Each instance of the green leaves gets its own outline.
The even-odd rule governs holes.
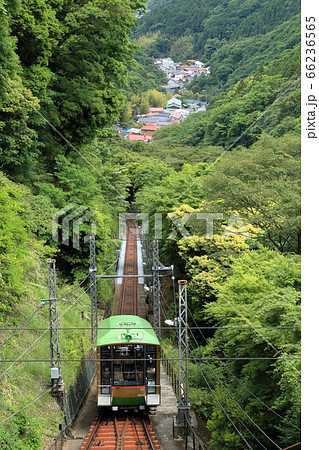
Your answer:
[[[93,136],[97,128],[113,124],[123,106],[125,98],[121,88],[127,81],[127,66],[133,61],[134,45],[130,43],[128,36],[136,20],[134,16],[135,8],[142,5],[122,0],[111,0],[107,1],[93,0],[79,7],[71,7],[69,11],[65,11],[63,32],[58,46],[54,47],[52,69],[56,75],[53,85],[54,91],[53,96],[54,106],[50,114],[59,114],[61,131],[76,144]]]
[[[273,246],[282,252],[289,251],[300,252],[300,165],[299,161],[300,141],[298,137],[288,135],[279,139],[275,139],[268,136],[262,136],[258,143],[253,146],[249,150],[245,149],[239,150],[230,154],[214,168],[214,174],[207,179],[208,193],[207,200],[217,206],[222,198],[222,207],[226,210],[238,211],[247,222],[262,230],[255,236],[269,246]],[[218,169],[218,176],[215,175]]]

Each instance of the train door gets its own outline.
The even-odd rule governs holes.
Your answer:
[[[150,394],[155,394],[156,390],[156,369],[157,355],[156,351],[157,347],[154,345],[147,345],[146,348],[146,380],[148,388],[147,391]]]
[[[111,379],[112,367],[112,350],[111,346],[104,346],[100,348],[101,368],[101,394],[110,394]]]

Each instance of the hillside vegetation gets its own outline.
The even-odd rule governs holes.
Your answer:
[[[154,234],[154,214],[162,214],[161,261],[175,265],[176,277],[188,280],[189,324],[194,328],[190,334],[190,396],[192,407],[205,419],[212,434],[211,444],[215,449],[270,448],[285,448],[300,441],[300,71],[299,4],[293,1],[183,0],[150,3],[151,11],[141,18],[132,43],[129,37],[136,23],[136,9],[144,9],[144,2],[124,0],[43,1],[20,0],[5,3],[0,0],[0,160],[1,164],[0,225],[0,318],[2,343],[32,315],[47,295],[46,257],[56,257],[58,272],[58,293],[64,295],[86,278],[90,252],[84,240],[97,220],[98,272],[113,271],[116,259],[118,214],[132,207],[150,215],[150,238]],[[4,449],[43,449],[57,431],[62,415],[49,393],[48,336],[48,312],[44,305],[22,330],[1,347],[0,428],[0,447]],[[153,102],[160,105],[167,99],[159,87],[165,79],[149,58],[169,55],[180,61],[190,58],[202,60],[211,67],[211,77],[200,77],[187,87],[189,96],[208,98],[208,111],[191,115],[184,122],[157,130],[152,144],[122,141],[112,128],[118,120],[126,121]],[[52,216],[73,203],[95,213],[92,219],[80,227],[80,249],[61,243],[52,238]],[[59,303],[60,322],[65,328],[90,327],[88,285],[83,285]],[[81,359],[91,347],[89,330],[73,329],[60,337],[64,359]],[[61,367],[67,390],[74,381],[80,363],[66,361]],[[98,285],[101,313],[112,294],[111,284]],[[176,298],[169,296],[167,316],[173,318]],[[41,360],[32,364],[18,359]],[[166,348],[175,343],[173,334]]]
[[[197,59],[205,62],[211,69],[211,76],[203,79],[200,84],[195,83],[201,90],[205,89],[209,93],[217,92],[223,90],[244,77],[250,75],[258,66],[267,64],[272,60],[278,58],[283,51],[293,48],[300,40],[300,3],[293,0],[282,2],[275,0],[268,1],[235,0],[229,1],[203,0],[196,2],[177,0],[168,2],[152,10],[140,19],[140,24],[136,32],[136,36],[147,35],[152,41],[148,53],[155,57],[170,56],[177,61],[187,61],[187,59]]]
[[[14,330],[26,321],[41,305],[41,299],[48,298],[46,258],[56,258],[58,294],[62,296],[74,289],[88,273],[89,261],[89,246],[83,239],[92,229],[94,220],[98,223],[97,251],[99,272],[112,271],[116,260],[118,212],[127,209],[127,191],[130,183],[125,170],[112,162],[111,126],[118,118],[124,105],[129,66],[137,65],[134,59],[135,45],[130,42],[129,35],[136,24],[135,10],[143,7],[143,2],[93,0],[80,2],[70,1],[19,0],[5,3],[0,0],[0,162],[1,166],[0,225],[1,234],[0,267],[0,341],[6,343],[1,347],[0,422],[0,447],[7,450],[45,448],[57,433],[62,416],[55,399],[50,396],[50,378],[49,321],[47,304],[43,305],[23,330],[11,337]],[[90,348],[90,301],[87,282],[58,303],[61,326],[74,329],[61,333],[61,359],[81,360]],[[80,228],[79,249],[75,248],[71,228],[69,245],[62,244],[61,228],[58,243],[52,237],[52,221],[55,214],[72,203],[96,214]],[[67,394],[79,370],[80,362],[62,362],[62,372]],[[112,295],[111,284],[105,282],[98,285],[101,311]]]

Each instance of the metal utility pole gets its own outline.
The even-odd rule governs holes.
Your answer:
[[[173,266],[166,267],[160,262],[159,257],[159,244],[158,240],[153,240],[153,264],[152,268],[153,274],[153,285],[152,289],[153,297],[153,327],[156,334],[160,340],[161,334],[161,288],[159,271],[166,270],[173,270]]]
[[[179,304],[178,327],[178,357],[179,361],[178,370],[178,401],[177,406],[178,410],[177,419],[178,424],[184,423],[185,416],[188,417],[190,408],[190,405],[188,395],[188,340],[187,307],[187,280],[178,280],[179,288]]]
[[[161,290],[159,274],[159,268],[160,264],[159,257],[159,245],[158,240],[153,240],[153,268],[152,266],[153,273],[153,291],[152,289],[153,297],[153,327],[156,334],[159,339],[161,336]]]
[[[61,366],[60,348],[59,335],[59,329],[58,312],[57,303],[56,280],[56,276],[55,259],[47,259],[48,269],[48,276],[49,308],[50,337],[50,348],[51,370],[51,379],[52,383],[57,383],[58,387],[62,385]]]
[[[97,325],[98,321],[97,306],[97,293],[96,280],[97,282],[96,274],[97,270],[96,265],[96,256],[95,241],[95,237],[91,235],[90,238],[90,265],[89,269],[90,277],[90,289],[91,311],[91,338],[93,342],[97,336]]]

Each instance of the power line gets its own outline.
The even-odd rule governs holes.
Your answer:
[[[2,343],[0,344],[0,348],[1,348],[14,337],[17,333],[23,329],[24,329],[25,325],[35,316],[40,309],[42,309],[45,304],[44,302],[48,302],[51,300],[47,299],[41,299],[42,303],[36,310],[19,328],[15,329],[14,333],[10,336]],[[71,294],[76,290],[85,282],[89,275],[89,273],[76,287],[62,297],[55,299],[57,301],[65,298]],[[0,329],[1,332],[3,330],[1,329]],[[10,328],[6,329],[10,330]],[[14,329],[11,329],[13,331]]]
[[[231,399],[234,401],[237,406],[243,413],[258,429],[271,443],[275,445],[276,448],[281,449],[261,428],[246,412],[239,404],[237,401],[227,389],[217,375],[213,370],[211,366],[209,366],[213,374]],[[242,425],[251,435],[258,443],[261,447],[267,450],[266,448],[252,432],[242,421],[234,411],[228,405],[239,421]],[[209,388],[213,394],[216,400],[218,399],[214,394],[207,380],[203,375],[201,368],[197,364],[197,366],[201,372],[204,379]],[[198,361],[202,361],[203,358],[192,357],[196,364]],[[222,406],[220,402],[218,402],[223,411],[229,420],[229,417],[225,410]],[[191,331],[194,340],[198,348],[199,347],[198,343],[193,333]],[[193,356],[193,353],[190,348],[191,355]],[[236,431],[240,431],[235,427]],[[245,441],[248,445],[250,444]],[[193,319],[195,323],[197,322]],[[210,379],[212,383],[212,379],[210,378]],[[236,425],[233,423],[234,427]]]
[[[2,343],[0,344],[0,348],[1,348],[15,336],[19,331],[23,329],[26,324],[36,315],[39,310],[43,308],[44,304],[41,304],[27,320],[10,336]]]
[[[219,159],[223,157],[223,155],[227,153],[248,131],[248,130],[256,124],[273,105],[283,97],[301,78],[302,77],[298,77],[294,82],[289,85],[287,89],[278,96],[271,105],[266,108],[252,124],[248,126],[242,134],[232,142],[224,152],[212,163],[204,170],[202,174],[193,181],[186,190],[182,191],[184,192],[176,199],[178,200],[195,184],[204,176]]]
[[[231,399],[232,399],[237,406],[243,413],[258,429],[267,439],[279,449],[281,448],[264,432],[261,428],[246,412],[240,405],[237,401],[225,386],[213,369],[211,366],[209,366],[213,374],[223,388]],[[192,332],[193,337],[194,339],[194,336]],[[195,357],[195,361],[197,360]]]
[[[301,431],[301,429],[288,420],[282,416],[277,412],[270,407],[260,399],[242,383],[230,370],[227,366],[228,365],[224,365],[224,367],[227,371],[244,389],[269,410],[276,415],[281,419],[287,423],[300,431]],[[190,314],[194,323],[197,324],[197,323],[192,313],[189,308],[189,310]],[[206,341],[204,342],[208,343],[206,338],[205,337],[201,331],[202,338]],[[213,354],[217,357],[217,353],[212,349]],[[196,337],[195,340],[197,342]]]
[[[299,360],[302,358],[294,358],[290,357],[286,358],[278,357],[235,357],[217,357],[215,358],[197,358],[198,360],[203,361],[215,361],[238,360]],[[0,363],[19,362],[49,362],[51,359],[38,359],[18,360],[0,359]],[[95,361],[95,359],[93,358],[69,359],[65,358],[60,360],[63,362],[90,361]],[[179,361],[179,358],[153,358],[153,361]],[[99,359],[99,361],[115,361],[118,359],[111,359]],[[182,361],[189,361],[191,358],[183,358]],[[139,360],[144,361],[148,361],[148,359],[139,358]]]
[[[85,278],[74,288],[70,291],[64,295],[55,299],[54,298],[48,299],[42,299],[42,302],[48,302],[53,300],[58,301],[64,299],[70,295],[75,291],[87,280],[90,275],[91,274],[87,274]]]
[[[11,366],[7,368],[7,370],[1,374],[0,375],[0,379],[2,379],[9,371],[13,366],[15,363],[20,362],[20,358],[24,355],[29,352],[32,347],[44,336],[46,332],[48,332],[50,328],[49,327],[45,329],[45,330],[27,349],[23,351],[23,352],[16,360],[12,361],[12,362]],[[60,318],[64,316],[64,314],[80,300],[86,292],[90,289],[91,285],[72,303],[60,316]],[[107,271],[113,266],[117,263],[116,262],[115,260],[113,263],[108,266],[105,270],[106,271]],[[95,284],[96,282],[98,280],[95,280]]]
[[[40,115],[45,122],[78,154],[83,159],[90,165],[92,169],[106,181],[112,189],[118,193],[123,199],[125,199],[124,195],[121,194],[110,182],[106,177],[102,175],[100,171],[94,167],[92,163],[79,151],[75,148],[75,147],[64,135],[38,110],[35,107],[18,89],[14,86],[1,74],[0,75],[7,84],[20,95],[23,99],[36,113]]]
[[[218,399],[216,395],[209,384],[203,372],[200,367],[199,365],[198,368],[199,369],[204,380],[214,398],[217,402],[224,413],[235,429],[237,433],[242,439],[246,444],[250,450],[254,450],[253,449],[246,440],[245,438],[239,430],[223,406]]]
[[[234,427],[236,431],[245,442],[248,446],[251,450],[251,448],[248,443],[238,429],[232,420],[228,415],[226,411],[219,401],[216,396],[212,390],[210,385],[207,381],[201,370],[199,366],[198,367],[202,374],[202,376],[212,394],[218,403],[227,418],[231,423]],[[260,443],[263,448],[265,448],[253,434],[240,419],[236,413],[230,408],[233,413],[237,418],[240,422],[255,439],[259,443]],[[175,335],[177,335],[177,333],[175,330]],[[164,360],[170,360],[165,358]]]
[[[24,360],[19,359],[28,352],[30,351],[30,350],[45,334],[47,332],[51,329],[48,327],[29,347],[15,360],[9,361],[12,363],[10,367],[3,373],[0,375],[0,379],[2,379],[9,371],[13,366],[15,364]],[[88,290],[89,290],[90,286],[72,303],[63,313],[62,313],[60,317],[63,317],[64,314],[79,301]]]
[[[40,399],[45,395],[49,393],[51,391],[57,386],[55,385],[53,386],[45,392],[43,393],[35,399],[22,408],[20,409],[16,412],[12,414],[4,420],[0,421],[0,425],[11,419],[13,417],[18,414],[31,405]]]
[[[227,298],[220,292],[212,284],[207,278],[203,276],[201,272],[198,271],[196,267],[194,267],[180,252],[179,254],[193,269],[196,273],[214,289],[234,310],[234,311],[242,317],[251,327],[251,328],[255,330],[257,334],[263,338],[279,355],[283,356],[281,352],[265,337],[261,334],[255,326],[251,323],[249,319],[244,316]],[[294,370],[298,373],[300,374],[300,370],[299,372],[293,365],[289,363],[293,369]]]
[[[287,450],[295,447],[302,444],[301,443],[300,441],[299,443],[297,443],[288,447],[287,447],[281,450]]]
[[[261,446],[263,448],[266,450],[268,449],[259,441],[259,440],[253,433],[240,418],[235,411],[231,408],[229,404],[227,405],[227,401],[225,407],[225,409],[228,405],[228,409],[235,415],[237,419],[242,425],[250,434]],[[193,357],[196,364],[197,366],[197,361],[199,361],[199,360],[196,356],[195,358]],[[249,416],[247,415],[252,422],[259,428]],[[235,400],[235,402],[240,409],[243,409],[238,404]],[[212,379],[210,377],[210,380],[212,384],[214,383]],[[209,384],[210,387],[210,385],[206,378],[205,382]],[[216,389],[216,385],[212,386]],[[225,402],[225,398],[223,395],[223,399]],[[192,350],[191,353],[192,355]],[[246,414],[244,411],[243,412]]]
[[[224,329],[245,330],[249,330],[253,331],[254,330],[250,327],[233,326],[235,327],[220,326],[204,327],[196,326],[198,327],[188,327],[188,329],[193,330],[207,330]],[[259,327],[254,328],[261,329],[300,329],[301,326],[263,326]],[[89,327],[61,327],[58,329],[63,331],[70,330],[81,330],[92,329]],[[24,331],[42,331],[47,329],[45,328],[40,328],[36,327],[34,328],[23,328]],[[10,331],[19,330],[16,328],[0,328],[0,332],[3,331]],[[177,330],[177,328],[173,326],[168,328],[167,326],[162,326],[161,329],[166,330]],[[114,330],[119,328],[109,327],[99,327],[99,330]],[[146,329],[150,328],[144,327],[140,327],[141,330]],[[163,295],[161,299],[164,299]],[[168,306],[166,302],[164,303]]]

